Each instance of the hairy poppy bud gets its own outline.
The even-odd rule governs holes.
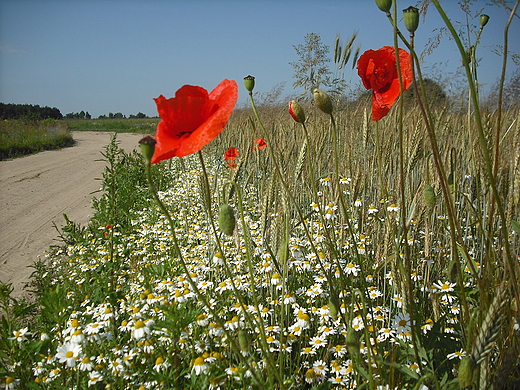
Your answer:
[[[489,16],[487,14],[484,14],[480,15],[480,27],[482,28],[487,24],[489,20]]]
[[[336,320],[338,315],[338,308],[336,304],[333,299],[329,299],[328,303],[329,311],[330,314],[333,320]],[[336,300],[337,302],[337,299]]]
[[[324,92],[319,89],[315,89],[313,95],[314,93],[314,99],[315,105],[325,113],[330,114],[332,114],[333,110],[333,107],[332,102],[328,94]]]
[[[352,357],[352,358],[356,358],[359,356],[360,350],[360,345],[359,341],[358,336],[355,330],[350,326],[347,331],[346,340],[346,346],[348,351]]]
[[[149,136],[145,136],[147,137],[142,138],[139,142],[141,150],[147,164],[150,164],[155,151],[155,147],[156,141],[153,137]]]
[[[244,84],[246,88],[250,93],[253,91],[255,84],[255,79],[253,76],[249,75],[248,76],[244,78]]]
[[[419,23],[419,12],[418,8],[411,6],[404,10],[403,11],[403,18],[406,29],[411,33],[413,33],[417,30]]]
[[[451,194],[452,192],[452,195],[455,191],[455,186],[454,173],[452,172],[448,175],[447,182],[448,180],[448,186]]]
[[[248,335],[245,330],[241,329],[240,329],[238,333],[238,336],[239,346],[242,352],[249,352],[250,346],[250,341]]]
[[[431,209],[435,206],[436,202],[436,195],[434,190],[432,186],[428,185],[429,186],[426,186],[423,193],[424,199],[424,201],[427,207]]]
[[[473,375],[473,371],[474,369],[472,359],[467,356],[462,358],[459,367],[458,372],[459,388],[464,389],[470,387],[472,383]]]
[[[235,226],[235,218],[233,210],[229,205],[224,203],[220,206],[219,219],[219,226],[222,232],[229,236],[232,236]]]
[[[288,111],[292,117],[295,121],[303,124],[305,121],[305,114],[303,109],[299,103],[294,100],[290,102],[289,103],[289,107]]]
[[[381,11],[385,12],[389,12],[390,9],[392,5],[392,0],[376,0],[376,4]]]

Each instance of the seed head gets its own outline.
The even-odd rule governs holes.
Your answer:
[[[388,13],[392,5],[392,0],[376,0],[376,4],[381,11],[386,12]]]
[[[418,8],[411,6],[404,10],[403,11],[403,18],[405,26],[410,33],[414,33],[417,29],[419,24],[419,12]]]
[[[248,90],[251,94],[253,90],[255,85],[255,77],[249,75],[244,78],[244,84],[247,90]]]

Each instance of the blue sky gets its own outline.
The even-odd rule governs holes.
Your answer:
[[[392,29],[384,14],[378,10],[373,0],[211,0],[144,0],[0,0],[0,102],[37,104],[59,108],[62,113],[88,111],[95,117],[112,112],[121,112],[126,115],[142,112],[151,116],[157,115],[153,99],[161,94],[170,97],[184,84],[200,85],[211,91],[223,78],[238,80],[240,88],[239,102],[245,102],[247,94],[242,86],[242,78],[250,74],[256,77],[256,91],[266,93],[278,84],[285,82],[284,94],[290,95],[295,92],[292,86],[294,70],[289,63],[298,60],[293,46],[304,42],[305,35],[312,32],[320,34],[323,42],[332,48],[338,34],[345,43],[354,31],[358,32],[356,43],[363,51],[393,44]],[[494,84],[500,75],[502,59],[491,51],[503,43],[503,29],[508,15],[502,8],[487,6],[485,0],[477,0],[471,9],[474,14],[481,10],[491,16],[478,50],[478,57],[482,58],[478,80],[488,85]],[[425,66],[448,79],[460,68],[460,59],[453,41],[443,38],[439,47],[425,59]],[[443,24],[432,4],[416,35],[416,46],[421,52],[429,40]],[[442,4],[453,21],[467,22],[456,0],[443,0]],[[520,54],[520,19],[515,17],[510,32],[510,50]],[[354,85],[359,82],[356,72],[346,71],[345,76]],[[417,3],[398,1],[399,11]],[[516,68],[511,60],[508,64],[510,72]]]

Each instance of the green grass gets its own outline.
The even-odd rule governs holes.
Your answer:
[[[70,132],[62,122],[50,119],[41,121],[29,121],[21,119],[19,120],[5,120],[0,123],[0,160],[9,159],[39,152],[46,150],[59,149],[65,147],[72,146],[74,141]]]
[[[143,119],[91,119],[87,120],[75,119],[64,119],[63,123],[68,127],[70,131],[100,131],[122,133],[133,133],[154,134],[156,126],[159,121],[159,118],[145,118]]]

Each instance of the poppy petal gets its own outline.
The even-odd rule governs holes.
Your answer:
[[[158,125],[155,138],[157,142],[154,155],[151,161],[152,164],[174,157],[183,157],[198,151],[217,136],[225,127],[238,98],[238,87],[236,82],[225,79],[209,94],[204,88],[188,85],[181,87],[176,93],[174,98],[167,99],[162,95],[155,99],[159,115],[162,120]]]
[[[376,51],[372,50],[368,50],[358,59],[358,73],[361,78],[365,88],[373,90],[372,97],[372,113],[373,120],[378,120],[387,115],[391,107],[397,100],[401,92],[397,70],[394,47],[390,46],[386,46]],[[408,89],[413,79],[410,54],[403,49],[399,49],[399,60],[404,90]]]
[[[238,96],[238,86],[236,82],[231,80],[224,80],[209,94],[209,99],[216,102],[218,109],[200,126],[183,141],[180,146],[177,153],[177,157],[183,157],[198,151],[204,146],[218,136],[225,127],[235,106]]]

